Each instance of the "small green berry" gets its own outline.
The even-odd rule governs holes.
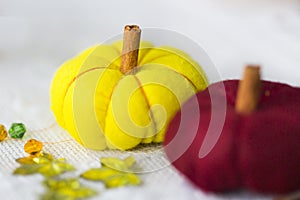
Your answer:
[[[22,123],[13,123],[11,126],[10,130],[9,128],[9,133],[12,138],[21,139],[22,139],[24,135],[26,132],[26,128],[24,124]]]

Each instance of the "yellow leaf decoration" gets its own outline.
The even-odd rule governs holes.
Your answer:
[[[40,200],[76,200],[83,199],[97,195],[96,191],[88,187],[85,187],[81,185],[78,178],[62,178],[58,176],[66,172],[75,170],[75,168],[71,165],[63,158],[56,159],[50,154],[41,151],[43,146],[42,142],[40,142],[34,139],[31,139],[25,144],[24,148],[25,152],[29,154],[29,156],[16,159],[16,160],[21,166],[16,169],[13,173],[15,175],[29,175],[38,173],[44,176],[45,180],[42,182],[46,189],[45,193],[40,196]]]
[[[39,173],[46,177],[51,177],[56,176],[68,171],[72,171],[76,169],[71,165],[66,162],[65,159],[53,159],[53,156],[50,154],[41,154],[37,156],[31,156],[17,159],[16,161],[22,165],[16,169],[13,173],[13,174],[18,175],[28,175],[32,174]]]
[[[104,166],[100,168],[94,168],[89,170],[85,172],[81,175],[82,178],[94,181],[100,181],[104,183],[107,188],[112,188],[125,186],[130,185],[137,185],[141,184],[141,179],[131,171],[132,167],[133,167],[135,162],[134,158],[130,156],[122,160],[118,158],[102,158],[100,163]]]
[[[41,200],[80,200],[97,195],[97,191],[88,187],[82,186],[79,180],[79,177],[71,178],[62,178],[62,174],[66,172],[75,170],[76,169],[63,158],[54,158],[53,155],[40,151],[33,154],[27,152],[29,156],[16,159],[16,162],[21,165],[12,173],[15,175],[25,175],[40,174],[44,176],[43,184],[46,190],[40,197]],[[81,174],[81,177],[88,180],[99,181],[103,182],[107,188],[113,188],[131,185],[141,185],[141,180],[134,172],[137,168],[135,158],[130,155],[124,159],[109,157],[100,159],[101,166],[103,167],[91,169]]]
[[[129,170],[135,163],[135,159],[131,156],[129,156],[123,160],[118,158],[101,158],[100,161],[102,165],[107,167],[121,171],[129,171]]]
[[[62,174],[63,173],[69,171],[74,171],[75,169],[74,167],[66,162],[65,159],[57,159],[43,164],[39,164],[41,165],[41,167],[38,172],[47,177],[50,177]]]
[[[119,173],[114,176],[110,177],[111,178],[106,179],[105,184],[107,188],[112,188],[124,186],[129,185],[140,185],[141,183],[141,182],[140,178],[136,175],[132,173]]]
[[[35,162],[34,159],[37,158],[44,158],[48,160],[53,160],[53,156],[50,154],[43,152],[41,153],[36,154],[32,155],[27,156],[29,157],[24,157],[16,159],[16,163],[17,162],[20,164],[35,164],[37,160]]]
[[[47,190],[41,197],[41,200],[74,200],[86,198],[91,197],[97,195],[96,191],[90,188],[82,186],[79,181],[78,178],[60,179],[56,179],[50,178],[52,179],[46,179],[43,183]]]
[[[33,174],[38,173],[40,166],[35,164],[25,164],[23,165],[22,165],[16,169],[15,170],[13,173],[15,175],[29,175]]]
[[[36,157],[31,155],[27,157],[24,157],[16,159],[16,162],[23,165],[24,164],[35,164],[34,160],[33,162],[33,158],[35,158]]]

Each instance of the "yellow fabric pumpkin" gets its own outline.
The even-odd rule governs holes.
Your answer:
[[[126,150],[134,147],[141,143],[162,142],[167,125],[183,103],[195,93],[206,88],[208,83],[206,76],[200,66],[187,54],[175,48],[166,46],[154,47],[151,43],[141,41],[140,46],[137,70],[130,74],[124,74],[120,72],[122,45],[122,41],[107,45],[100,45],[89,48],[74,58],[63,64],[57,71],[53,79],[50,93],[51,99],[51,108],[59,125],[65,129],[80,143],[88,148],[102,150],[108,147]]]

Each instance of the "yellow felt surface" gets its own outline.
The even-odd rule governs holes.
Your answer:
[[[83,75],[79,76],[73,84],[75,89],[69,92],[70,95],[65,97],[67,102],[67,98],[71,98],[71,105],[64,105],[67,106],[71,106],[72,112],[69,116],[65,115],[65,120],[66,124],[70,124],[68,131],[73,135],[77,135],[83,145],[89,148],[102,150],[106,148],[106,144],[105,139],[101,125],[98,122],[94,104],[95,100],[95,93],[97,86],[98,81],[102,74],[105,69],[95,69],[87,72]]]
[[[153,133],[152,141],[157,142],[162,142],[166,128],[171,119],[180,108],[181,105],[190,97],[196,93],[197,89],[183,76],[174,71],[169,68],[167,68],[163,65],[153,64],[146,64],[142,69],[137,75],[137,76],[141,83],[143,89],[148,102],[151,108],[151,112],[156,126],[155,133]]]
[[[105,135],[111,147],[122,149],[128,149],[133,147],[139,144],[143,138],[147,133],[147,131],[151,130],[151,126],[147,126],[150,120],[148,115],[145,115],[148,111],[147,103],[137,82],[134,76],[130,75],[122,78],[114,90],[111,101],[109,105],[107,116],[106,115]]]
[[[110,104],[112,94],[119,80],[122,78],[123,74],[118,70],[106,69],[107,70],[102,70],[100,77],[98,77],[97,87],[95,91],[94,98],[94,107],[98,122],[103,130],[105,130],[105,121],[108,110],[109,102]]]
[[[93,47],[88,49],[83,52],[78,56],[72,59],[67,61],[59,68],[54,76],[51,87],[50,96],[51,104],[51,108],[55,115],[57,122],[60,126],[65,127],[64,116],[62,112],[63,108],[64,100],[65,96],[68,91],[69,87],[71,83],[77,75],[80,67],[81,65],[96,47]]]
[[[207,85],[208,81],[203,71],[198,63],[185,53],[173,47],[154,47],[150,42],[141,42],[139,53],[138,71],[133,75],[123,75],[120,71],[122,44],[122,40],[109,45],[103,45],[95,46],[85,51],[81,54],[62,65],[57,72],[53,80],[51,90],[51,108],[59,124],[64,128],[79,142],[88,148],[101,150],[107,147],[125,150],[135,147],[140,143],[162,142],[168,123],[184,102],[190,97],[198,91],[203,90]]]
[[[142,57],[142,61],[138,64],[142,65],[150,63],[155,63],[163,65],[168,68],[170,68],[176,71],[184,76],[188,79],[196,86],[197,90],[202,90],[206,88],[208,81],[206,76],[200,65],[196,62],[188,55],[180,50],[172,47],[166,46],[163,46],[159,47],[150,49],[144,57]]]

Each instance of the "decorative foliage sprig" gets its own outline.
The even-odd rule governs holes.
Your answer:
[[[45,178],[42,183],[45,188],[45,193],[40,196],[40,200],[78,200],[94,196],[98,194],[98,192],[91,188],[81,185],[79,177],[69,178],[62,178],[61,175],[67,172],[74,171],[75,167],[67,162],[64,158],[56,158],[51,154],[42,151],[43,147],[43,143],[34,139],[29,139],[24,146],[24,151],[29,154],[27,157],[22,157],[15,160],[21,165],[13,171],[13,175],[25,175],[40,174]],[[86,179],[86,180],[99,181],[103,182],[107,188],[112,188],[130,185],[137,185],[141,184],[141,180],[138,176],[134,174],[135,164],[135,160],[131,155],[123,160],[118,158],[100,158],[101,167],[91,169],[83,173],[80,177]]]
[[[41,195],[40,200],[77,200],[94,196],[98,193],[95,190],[81,185],[78,178],[62,178],[59,176],[66,172],[74,171],[75,167],[68,163],[66,161],[64,158],[60,158],[56,159],[52,155],[48,153],[42,152],[43,144],[35,139],[30,139],[24,146],[24,151],[29,154],[29,156],[16,159],[17,163],[21,164],[18,168],[14,170],[13,175],[29,175],[38,173],[45,177],[43,184],[46,190],[44,194]]]
[[[133,173],[132,169],[134,169],[135,160],[131,155],[123,160],[118,158],[101,158],[100,161],[102,165],[102,167],[98,168],[94,168],[87,171],[82,174],[81,177],[88,180],[99,181],[103,182],[107,188],[112,188],[124,186],[129,185],[139,185],[141,184],[141,180],[138,176]]]

